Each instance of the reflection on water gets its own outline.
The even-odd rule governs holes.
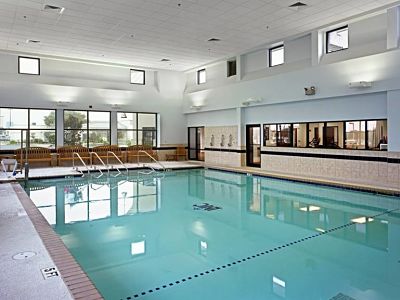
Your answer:
[[[400,258],[400,215],[398,211],[371,218],[376,215],[400,207],[398,198],[370,194],[208,170],[173,171],[162,179],[111,178],[105,182],[98,180],[76,179],[32,181],[26,188],[34,202],[97,286],[106,299],[121,299],[181,278],[238,259],[320,232],[354,222],[354,224],[264,258],[224,272],[220,277],[212,278],[206,292],[201,287],[204,281],[192,284],[185,295],[185,286],[172,290],[170,295],[159,294],[155,299],[200,299],[200,295],[216,300],[208,291],[229,291],[217,299],[274,299],[278,297],[288,299],[329,299],[343,291],[357,299],[384,299],[399,291],[394,282],[400,273],[395,264]],[[209,211],[192,209],[200,202],[223,208]],[[298,298],[304,294],[309,298]]]

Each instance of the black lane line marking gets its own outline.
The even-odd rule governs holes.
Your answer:
[[[163,289],[184,283],[184,282],[192,280],[203,276],[209,274],[214,273],[218,271],[223,270],[241,263],[261,256],[267,254],[283,249],[290,246],[293,246],[299,243],[305,242],[310,239],[316,238],[347,227],[357,224],[356,222],[351,221],[349,223],[329,229],[325,230],[324,232],[320,232],[291,242],[266,250],[257,254],[228,263],[224,265],[219,266],[212,269],[201,272],[170,283],[141,292],[137,293],[132,297],[137,298],[144,296],[148,293],[155,293]],[[371,216],[366,216],[366,218],[374,218],[400,210],[400,209],[393,209]],[[126,300],[132,299],[131,297],[127,297]]]

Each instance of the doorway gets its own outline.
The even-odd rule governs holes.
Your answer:
[[[188,156],[189,160],[195,160],[204,161],[204,137],[205,139],[204,131],[204,127],[189,127],[188,130]]]
[[[261,167],[261,126],[259,125],[247,125],[246,128],[246,156],[247,166],[256,167]]]

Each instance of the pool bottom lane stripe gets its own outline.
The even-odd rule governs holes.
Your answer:
[[[129,296],[125,298],[121,298],[121,300],[128,300],[135,299],[146,296],[177,285],[205,276],[227,269],[231,267],[236,266],[248,261],[265,255],[270,254],[275,252],[297,244],[305,242],[311,239],[331,233],[345,228],[354,225],[358,223],[354,222],[350,222],[343,225],[326,230],[297,240],[272,248],[260,252],[231,262],[199,273],[188,276],[178,280],[169,282],[151,289]],[[400,210],[400,209],[394,209],[385,211],[375,215],[367,217],[365,218],[374,218]]]

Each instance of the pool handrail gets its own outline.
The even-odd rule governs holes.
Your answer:
[[[144,150],[139,150],[138,153],[143,153],[147,155],[152,160],[160,166],[162,170],[163,171],[165,172],[166,171],[166,167],[160,162],[154,158],[154,157]],[[147,167],[151,168],[154,172],[156,171],[153,167],[149,166]],[[139,156],[138,155],[137,162],[139,166]]]
[[[75,167],[75,156],[77,156],[81,162],[85,167],[88,172],[89,176],[90,174],[90,170],[82,158],[79,153],[75,152],[73,152],[73,169],[82,174],[82,177],[86,176],[85,175],[82,171],[77,168],[79,167]]]
[[[106,165],[105,165],[103,161],[100,157],[96,152],[91,152],[89,153],[90,157],[90,166],[94,169],[96,168],[94,167],[93,166],[93,157],[91,156],[95,155],[96,157],[106,169],[108,169]],[[97,169],[100,173],[100,175],[95,177],[98,178],[99,178],[104,175],[101,169],[99,169],[101,168]]]
[[[107,151],[107,154],[106,159],[108,171],[110,170],[109,163],[109,154],[110,154],[119,162],[120,166],[121,166],[126,169],[126,172],[129,173],[129,171],[127,167],[126,166],[113,151]],[[118,172],[115,176],[112,177],[116,177],[122,173],[118,167],[116,165],[115,169],[116,168]]]

